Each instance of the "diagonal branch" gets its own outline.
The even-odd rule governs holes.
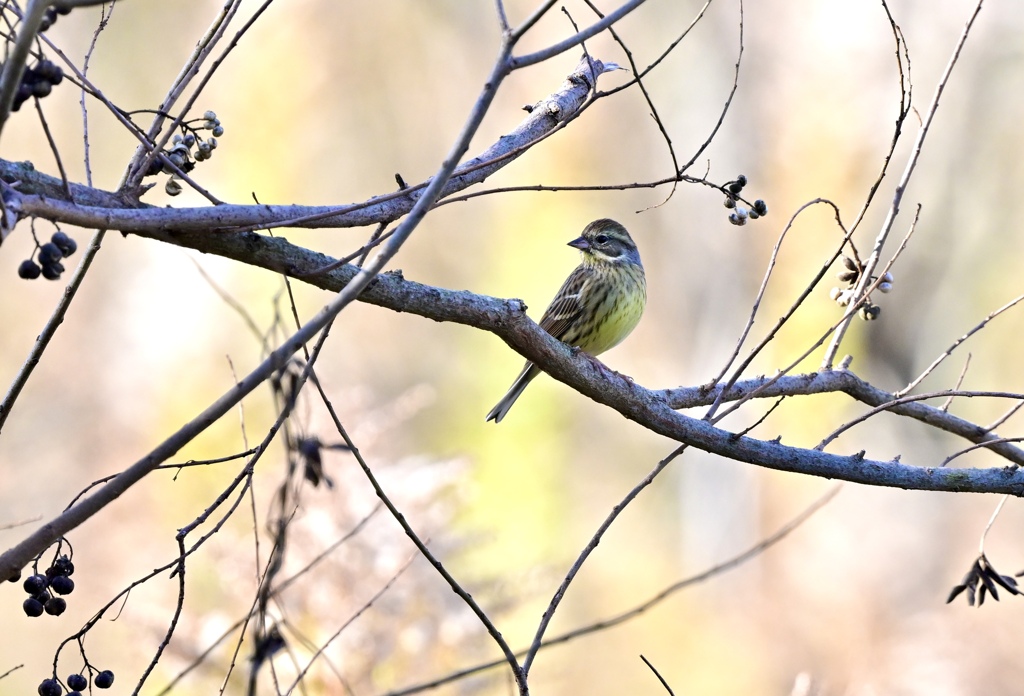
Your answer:
[[[564,346],[547,335],[526,318],[520,302],[504,301],[464,291],[454,291],[405,280],[400,273],[387,273],[376,278],[359,300],[396,311],[418,315],[434,320],[463,324],[494,333],[525,357],[577,390],[625,413],[616,403],[616,397],[629,391],[617,383],[595,378],[589,392],[582,388],[581,376],[566,368],[575,361],[564,358]],[[283,238],[267,237],[253,233],[214,235],[198,233],[165,233],[147,236],[181,246],[238,260],[273,271],[291,273],[308,283],[326,290],[336,291],[354,277],[358,268],[348,265],[320,275],[304,276],[327,266],[334,260],[330,257],[292,244]],[[809,374],[747,380],[728,388],[722,396],[722,385],[709,389],[697,388],[650,391],[641,388],[652,402],[662,402],[669,410],[711,405],[721,395],[721,401],[736,401],[757,390],[757,397],[774,398],[785,395],[843,392],[873,408],[894,401],[896,396],[868,383],[847,370],[833,370]],[[917,402],[894,405],[887,409],[896,414],[907,416],[977,444],[997,439],[998,435],[985,428],[929,405]],[[1024,465],[1024,451],[1006,442],[989,447],[992,451],[1016,464]],[[857,480],[842,475],[843,464],[836,459],[816,475]],[[917,487],[931,489],[930,478],[916,470]],[[552,361],[561,361],[562,374],[555,374]],[[902,485],[897,476],[879,485]],[[635,420],[646,426],[647,422],[638,416]],[[788,468],[784,470],[801,471],[800,467]],[[861,483],[877,483],[868,478]]]
[[[63,193],[60,180],[36,171],[27,163],[16,163],[0,160],[0,178],[9,183],[20,182],[17,190],[8,192],[9,206],[24,216],[36,216],[62,223],[127,232],[154,232],[166,229],[220,231],[241,227],[266,228],[285,226],[324,228],[329,227],[358,227],[393,221],[409,213],[432,180],[355,204],[326,206],[280,205],[223,205],[193,208],[168,208],[137,204],[115,193],[102,191],[71,183],[71,192],[78,204],[68,201]],[[481,182],[519,157],[562,123],[574,117],[586,102],[593,85],[593,78],[606,70],[602,61],[583,58],[556,91],[539,101],[515,128],[501,137],[482,153],[458,166],[438,196],[442,198]]]
[[[574,389],[653,431],[697,448],[740,461],[781,470],[867,484],[925,490],[989,492],[1024,495],[1024,472],[1000,469],[944,470],[867,459],[864,453],[843,456],[742,437],[674,411],[698,403],[679,400],[680,390],[655,391],[609,376],[585,356],[576,355],[529,320],[521,302],[487,297],[464,291],[452,291],[407,280],[398,272],[379,275],[360,297],[360,301],[438,321],[458,323],[494,333],[516,351]],[[277,239],[252,233],[216,235],[194,233],[147,235],[167,242],[244,261],[260,267],[301,276],[331,263],[332,258]],[[778,383],[759,391],[759,395],[770,397],[788,393],[845,392],[873,406],[893,400],[893,396],[842,370],[778,379]],[[996,436],[983,428],[923,403],[905,403],[891,409],[961,436],[975,443]],[[302,279],[322,289],[337,291],[357,275],[358,268],[345,266],[324,274]],[[1024,454],[1005,443],[990,448],[1015,463],[1024,463]],[[703,393],[703,404],[711,403],[718,395],[713,389]],[[742,383],[748,390],[757,380]]]

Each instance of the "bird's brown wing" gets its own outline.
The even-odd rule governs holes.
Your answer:
[[[563,340],[567,330],[577,322],[583,312],[583,305],[581,301],[581,294],[584,288],[588,275],[585,268],[582,264],[570,274],[539,322],[540,326],[557,339]]]

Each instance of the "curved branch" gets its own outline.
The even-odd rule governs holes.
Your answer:
[[[620,7],[586,28],[558,43],[536,52],[512,58],[509,66],[514,70],[545,61],[583,42],[610,27],[645,2],[647,0],[629,0]],[[540,17],[536,14],[512,34],[516,39]],[[550,9],[550,4],[544,4],[543,11]]]

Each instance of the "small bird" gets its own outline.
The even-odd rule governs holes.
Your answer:
[[[580,237],[567,244],[581,251],[582,263],[568,277],[541,318],[539,325],[554,337],[594,357],[615,346],[628,336],[638,323],[646,304],[646,279],[637,247],[624,227],[611,219],[599,219],[587,225]],[[506,394],[488,414],[486,420],[500,422],[527,386],[541,371],[532,362],[528,362]]]

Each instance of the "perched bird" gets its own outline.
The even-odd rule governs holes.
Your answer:
[[[609,219],[600,219],[588,224],[580,237],[567,244],[581,251],[582,263],[568,277],[540,320],[540,326],[556,338],[593,356],[597,355],[619,344],[637,325],[646,304],[646,281],[638,250],[627,231],[621,224]],[[523,370],[505,395],[488,414],[486,420],[500,422],[527,386],[541,371],[533,363],[527,362]]]

